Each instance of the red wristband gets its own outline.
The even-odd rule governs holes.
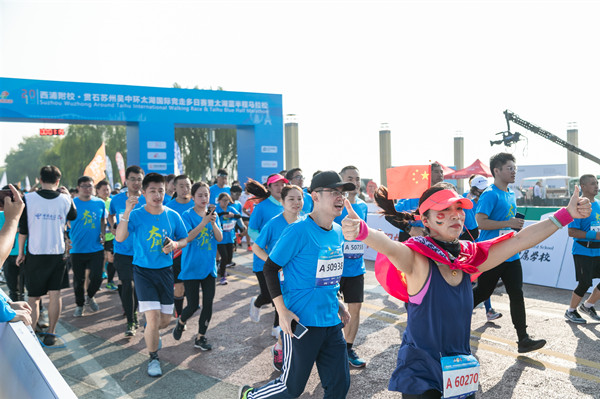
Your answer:
[[[574,220],[566,208],[561,208],[560,210],[556,211],[553,215],[556,219],[563,227],[566,226]]]
[[[365,239],[368,235],[369,234],[369,230],[368,226],[364,220],[361,220],[360,223],[359,233],[357,237],[356,236],[356,240],[361,241]]]

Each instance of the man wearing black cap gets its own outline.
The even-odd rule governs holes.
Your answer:
[[[270,293],[279,315],[283,343],[284,361],[281,376],[263,387],[254,389],[247,385],[240,389],[240,398],[244,399],[297,397],[302,394],[315,362],[327,397],[342,398],[346,396],[350,383],[349,370],[346,346],[342,331],[343,325],[348,323],[350,316],[345,307],[337,298],[343,267],[343,238],[341,227],[333,222],[342,212],[347,191],[354,190],[354,184],[343,182],[341,176],[333,171],[325,171],[314,176],[310,186],[311,196],[314,203],[313,211],[306,218],[291,225],[285,230],[266,262],[263,271]],[[300,338],[294,337],[293,332],[299,333],[302,324],[307,327],[307,332]],[[278,273],[282,268],[284,279],[280,284]]]

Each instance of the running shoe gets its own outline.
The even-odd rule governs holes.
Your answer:
[[[260,308],[259,308],[254,305],[255,301],[258,298],[255,296],[251,298],[249,312],[250,320],[256,323],[258,323],[260,319]]]
[[[130,337],[135,336],[136,332],[136,327],[134,323],[127,323],[127,329],[125,333],[125,336]]]
[[[518,352],[521,353],[525,353],[536,350],[541,349],[546,343],[546,341],[542,339],[540,340],[535,340],[531,339],[527,334],[527,336],[519,341],[518,342]]]
[[[491,309],[486,313],[486,316],[488,321],[492,321],[498,319],[502,317],[502,313],[498,312],[496,312],[493,308],[489,308]]]
[[[594,307],[595,306],[588,307],[590,308],[586,307],[583,303],[579,306],[579,310],[584,313],[586,314],[594,320],[599,321],[600,321],[600,316],[598,316],[598,315]]]
[[[52,346],[56,344],[57,339],[55,335],[53,334],[46,334],[44,337],[43,342],[45,346]]]
[[[136,312],[134,312],[133,319],[133,323],[136,329],[139,328],[138,313]]]
[[[75,310],[73,314],[73,317],[82,317],[84,313],[84,307],[82,306],[76,306]]]
[[[236,263],[234,262],[232,262],[226,265],[227,268],[231,267],[235,267],[236,265]]]
[[[247,250],[248,252],[252,252],[252,248],[251,245],[248,245]]]
[[[247,399],[248,397],[247,395],[254,390],[254,389],[247,385],[245,385],[241,387],[238,393],[239,393],[239,399]]]
[[[273,367],[276,371],[280,372],[282,371],[283,363],[283,350],[281,349],[276,349],[276,348],[275,344],[271,349],[272,354],[273,358]]]
[[[196,338],[194,343],[194,347],[200,349],[204,351],[208,351],[212,349],[212,345],[207,342],[207,338],[204,336],[203,336],[199,338]]]
[[[184,325],[180,323],[180,318],[177,318],[176,321],[176,325],[173,330],[172,333],[173,336],[175,340],[180,340],[181,337],[184,330]]]
[[[103,279],[107,279],[108,276],[107,275],[106,271],[103,271],[102,278]]]
[[[118,290],[118,288],[114,283],[110,282],[105,285],[106,289],[112,292],[114,292]]]
[[[239,245],[241,246],[242,235],[241,237],[240,233],[236,233],[236,239],[237,245]]]
[[[583,318],[581,316],[577,311],[577,310],[570,311],[567,309],[564,316],[567,320],[573,323],[580,324],[586,324],[586,320]]]
[[[218,284],[221,285],[227,285],[228,283],[226,277],[221,277],[219,280]]]
[[[349,350],[348,351],[348,358],[350,366],[354,367],[355,368],[362,368],[366,366],[366,361],[360,358],[359,357],[354,350],[355,349],[351,349]]]
[[[97,312],[99,309],[99,307],[97,303],[93,297],[89,298],[88,296],[88,300],[87,303],[90,308],[91,311],[93,312]]]
[[[162,376],[162,372],[159,360],[157,359],[151,359],[148,364],[148,368],[147,371],[149,376],[154,377],[158,377]]]

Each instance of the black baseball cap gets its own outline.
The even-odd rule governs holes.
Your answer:
[[[310,189],[311,192],[319,188],[329,188],[334,189],[342,186],[342,191],[351,191],[355,190],[356,186],[352,183],[344,182],[339,174],[332,170],[324,171],[319,173],[313,177],[311,182]]]

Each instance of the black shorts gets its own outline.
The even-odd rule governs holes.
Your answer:
[[[173,265],[172,267],[173,271],[174,283],[183,283],[183,281],[178,279],[178,277],[181,271],[181,267],[182,255],[178,257],[173,259]]]
[[[582,255],[577,255],[573,254],[574,263],[575,267],[576,279],[580,284],[585,284],[591,287],[593,282],[592,279],[600,277],[600,257],[593,257]]]
[[[107,241],[104,242],[104,251],[107,251],[114,254],[114,238],[113,240]]]
[[[365,274],[353,277],[341,277],[340,284],[340,292],[342,295],[345,303],[362,303],[364,300],[364,275]]]
[[[65,261],[62,254],[56,255],[39,255],[27,254],[25,262],[25,284],[29,296],[34,297],[39,297],[48,293],[48,291],[57,291],[63,289],[63,280],[65,276]]]
[[[120,281],[133,281],[133,256],[120,254],[114,254],[114,266],[117,271]]]

